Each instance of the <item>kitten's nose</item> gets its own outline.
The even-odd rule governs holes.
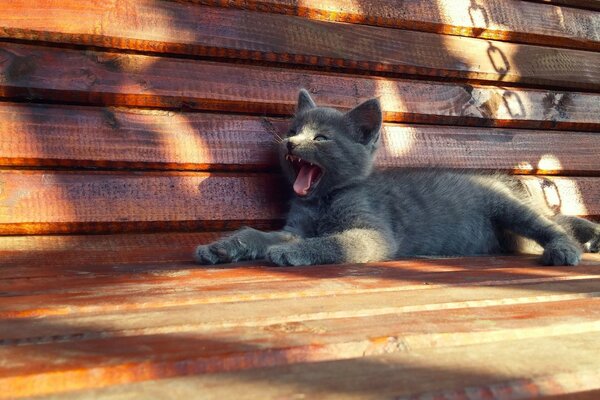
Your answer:
[[[287,149],[290,154],[292,151],[296,146],[297,145],[293,143],[289,140],[288,139],[287,145]]]

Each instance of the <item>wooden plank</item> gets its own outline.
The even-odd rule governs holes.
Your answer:
[[[39,234],[73,232],[101,233],[130,231],[135,232],[182,229],[225,230],[248,224],[261,228],[276,228],[277,222],[283,215],[286,190],[278,176],[269,174],[234,175],[195,173],[84,173],[33,171],[8,171],[0,171],[2,194],[0,201],[0,234]],[[534,195],[545,199],[548,205],[568,215],[600,216],[600,180],[593,178],[520,177]]]
[[[153,110],[32,105],[0,103],[0,165],[5,166],[125,168],[132,169],[160,169],[214,171],[267,171],[277,169],[275,146],[277,135],[286,135],[289,122],[280,119]],[[490,169],[529,174],[594,175],[600,171],[600,137],[595,133],[454,127],[386,124],[382,134],[382,144],[375,162],[382,167],[445,167],[467,169]]]
[[[27,100],[71,102],[101,105],[115,105],[253,113],[280,115],[290,115],[294,111],[298,89],[304,87],[312,91],[321,105],[348,108],[369,97],[380,97],[386,120],[393,122],[408,122],[431,123],[596,131],[600,129],[600,94],[561,92],[543,90],[481,87],[476,85],[426,82],[350,76],[163,58],[136,55],[90,52],[2,43],[0,49],[4,61],[0,67],[0,96]]]
[[[597,49],[599,16],[582,10],[547,6],[515,0],[502,0],[491,2],[472,2],[468,0],[438,0],[434,2],[423,0],[413,0],[403,1],[401,7],[384,0],[371,0],[358,3],[351,0],[335,0],[323,2],[299,2],[291,0],[239,0],[234,2],[221,0],[185,0],[192,3],[297,16],[317,20],[342,22],[447,34],[555,46],[560,46],[592,50]],[[598,0],[582,0],[599,8]],[[561,0],[540,0],[546,3],[561,4]],[[565,3],[572,3],[577,0],[564,0]]]
[[[428,76],[434,78],[517,83],[521,85],[543,85],[565,88],[600,91],[600,71],[594,67],[600,63],[600,54],[568,49],[558,51],[544,47],[506,43],[493,41],[367,26],[341,24],[309,20],[302,18],[237,10],[154,2],[148,2],[147,9],[141,11],[139,1],[129,0],[115,7],[107,3],[89,2],[63,2],[59,7],[54,0],[47,0],[41,4],[30,0],[19,4],[5,13],[8,27],[7,35],[38,41],[45,40],[81,44],[81,38],[93,42],[123,43],[119,48],[140,47],[198,56],[218,56],[237,60],[246,59],[365,71]],[[147,21],[137,30],[129,25],[130,20]],[[82,16],[80,10],[91,4],[91,17]],[[47,14],[56,12],[58,18],[47,19]],[[75,19],[86,24],[71,24]],[[99,10],[94,4],[105,4]],[[600,50],[600,39],[596,50]]]
[[[245,224],[260,225],[273,228],[283,212],[283,201],[281,193],[277,190],[279,178],[273,175],[235,175],[195,173],[83,173],[31,171],[0,171],[1,194],[0,203],[0,234],[60,233],[67,231],[101,232],[131,230],[138,231],[180,228],[214,230],[235,228]]]
[[[540,268],[537,257],[525,259],[510,257],[504,260],[495,257],[460,259],[458,265],[451,263],[449,268],[446,260],[429,262],[418,260],[407,260],[366,265],[305,267],[289,269],[267,268],[264,261],[230,269],[200,269],[191,262],[148,266],[119,266],[113,270],[88,276],[73,276],[32,278],[30,282],[10,279],[0,281],[4,297],[0,297],[0,318],[17,319],[130,312],[140,310],[165,310],[176,307],[261,301],[280,301],[287,299],[349,295],[362,295],[370,293],[395,293],[403,297],[413,290],[435,290],[449,286],[467,287],[476,286],[496,287],[516,284],[525,285],[558,282],[565,282],[566,292],[575,292],[589,281],[593,288],[596,284],[599,259],[597,255],[586,255],[584,263],[576,269],[562,268],[557,270]]]
[[[412,312],[374,317],[344,318],[304,322],[298,326],[284,324],[261,327],[222,329],[181,333],[140,335],[131,337],[96,339],[18,346],[1,346],[0,353],[4,361],[0,369],[0,382],[5,389],[0,395],[6,397],[36,395],[193,374],[211,373],[290,364],[299,362],[347,359],[376,354],[401,352],[408,348],[412,350],[472,345],[517,339],[553,337],[568,334],[596,333],[600,330],[598,298],[566,301],[437,311]]]
[[[94,233],[131,231],[136,232],[177,229],[227,230],[248,224],[261,228],[276,228],[277,222],[284,215],[286,190],[279,176],[268,174],[254,174],[238,175],[172,172],[156,173],[85,173],[0,170],[0,234],[38,234],[76,232]],[[567,215],[579,215],[595,217],[600,215],[600,178],[520,177],[534,195],[545,199],[548,205]]]
[[[215,241],[225,233],[221,232],[203,232],[201,233],[160,233],[138,234],[29,236],[0,236],[0,257],[2,264],[0,271],[0,280],[8,279],[17,284],[16,278],[27,278],[27,281],[33,282],[40,278],[47,277],[54,279],[71,276],[95,278],[116,273],[130,273],[141,271],[158,273],[182,267],[181,263],[191,263],[193,251],[197,245]],[[177,263],[177,267],[173,267],[173,263]]]
[[[451,348],[411,349],[404,352],[317,363],[304,363],[229,373],[198,375],[145,382],[77,392],[49,397],[53,399],[95,400],[100,399],[144,399],[150,395],[166,399],[192,398],[200,393],[207,399],[241,398],[250,399],[314,398],[332,400],[354,398],[368,399],[481,398],[521,399],[530,398],[593,400],[600,394],[597,358],[594,357],[600,336],[596,332],[543,338],[522,339]]]
[[[177,112],[173,111],[115,108],[69,107],[47,105],[0,103],[0,166],[47,166],[143,169],[197,170],[202,171],[263,171],[271,169],[277,163],[274,145],[276,137],[269,130],[269,121],[251,117]],[[279,126],[283,124],[274,120]]]
[[[552,5],[572,7],[580,8],[584,9],[600,11],[600,0],[524,0],[528,1],[547,4]]]
[[[600,277],[593,269],[599,266],[599,257],[586,256],[593,267],[579,268],[569,275],[564,271],[544,279],[523,278],[525,271],[534,276],[542,276],[539,266],[530,260],[528,268],[487,269],[477,267],[454,271],[443,271],[444,264],[440,262],[440,271],[431,268],[432,274],[417,273],[409,268],[419,264],[412,261],[403,261],[395,266],[382,265],[379,269],[408,265],[407,271],[398,271],[398,282],[386,282],[380,290],[350,292],[343,288],[354,282],[363,287],[365,278],[371,278],[378,269],[366,265],[363,279],[336,279],[328,285],[332,288],[330,293],[318,292],[320,273],[306,274],[313,282],[313,287],[292,297],[282,297],[279,285],[297,292],[297,275],[289,274],[290,281],[284,280],[285,274],[279,274],[280,279],[266,280],[264,274],[258,273],[255,280],[251,279],[252,272],[246,271],[246,280],[239,279],[230,288],[233,293],[247,284],[262,278],[261,285],[253,285],[258,293],[267,293],[263,290],[269,285],[274,294],[270,298],[234,299],[235,295],[225,299],[223,283],[214,275],[207,278],[221,293],[211,293],[210,285],[199,286],[182,273],[172,275],[180,285],[192,285],[196,295],[203,299],[194,304],[173,305],[168,307],[152,307],[149,303],[137,308],[126,306],[142,300],[123,300],[124,306],[85,311],[80,302],[73,301],[76,284],[88,285],[90,291],[81,291],[77,295],[83,298],[93,296],[92,289],[116,296],[125,293],[146,297],[141,291],[135,291],[125,282],[119,282],[115,277],[110,288],[106,279],[93,288],[90,280],[57,280],[56,285],[67,285],[70,290],[55,290],[54,296],[47,296],[48,312],[50,307],[68,309],[68,314],[30,314],[26,318],[21,306],[23,302],[19,299],[12,303],[12,317],[3,309],[2,333],[0,340],[1,345],[16,345],[74,341],[155,334],[198,332],[215,329],[239,327],[263,327],[271,325],[289,325],[338,318],[376,318],[405,313],[446,310],[453,310],[540,303],[551,304],[557,302],[595,298],[600,296],[597,291]],[[138,284],[143,287],[152,284],[154,294],[166,291],[159,278],[149,279],[150,273],[144,272],[137,275]],[[31,296],[34,302],[38,303],[39,290],[33,288],[29,294],[24,287],[14,291],[3,289],[3,296]],[[472,280],[466,286],[460,278]],[[5,298],[3,308],[10,303]],[[230,285],[233,280],[225,276]],[[515,258],[516,264],[524,262]],[[128,279],[120,273],[119,278]],[[68,302],[60,298],[71,298]],[[338,291],[333,287],[339,285]]]

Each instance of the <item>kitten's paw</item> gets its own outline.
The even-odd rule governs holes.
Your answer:
[[[239,261],[245,258],[248,249],[241,241],[236,238],[227,238],[208,245],[202,245],[197,247],[194,256],[195,261],[200,264],[208,265],[220,263],[226,263]]]
[[[308,265],[312,264],[310,261],[297,246],[291,245],[277,245],[269,247],[266,253],[266,259],[271,262],[279,266],[293,266]]]
[[[592,240],[585,244],[586,250],[587,252],[594,253],[600,253],[600,233],[598,233]]]
[[[210,265],[219,263],[219,259],[217,255],[211,250],[210,245],[201,245],[196,248],[194,255],[194,261],[199,264]]]
[[[549,243],[545,246],[543,255],[542,256],[542,263],[545,265],[557,266],[562,265],[569,265],[574,266],[580,263],[582,255],[582,249],[576,243],[566,240],[558,240]]]

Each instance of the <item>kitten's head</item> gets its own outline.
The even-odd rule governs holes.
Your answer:
[[[331,108],[317,107],[307,91],[302,89],[299,94],[297,110],[286,138],[281,143],[279,151],[280,159],[284,173],[291,183],[297,196],[306,199],[318,198],[335,189],[363,179],[370,174],[382,122],[382,115],[379,102],[375,99],[368,100],[346,113]]]

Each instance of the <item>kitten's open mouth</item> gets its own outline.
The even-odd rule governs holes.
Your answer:
[[[303,197],[308,195],[318,184],[322,175],[322,168],[315,164],[302,159],[299,157],[289,154],[284,157],[290,163],[294,170],[296,175],[295,181],[293,185],[294,192],[298,195]]]

